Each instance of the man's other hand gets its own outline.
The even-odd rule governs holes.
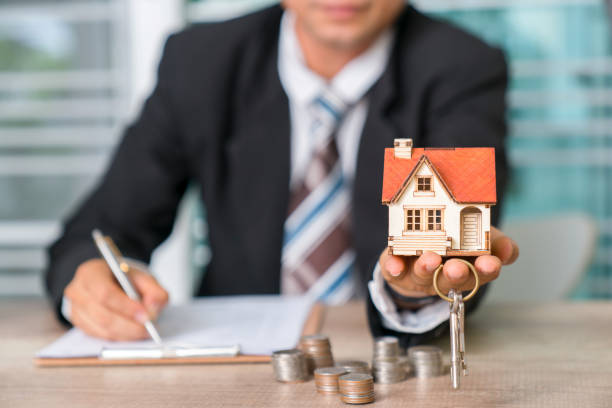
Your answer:
[[[433,276],[435,271],[442,262],[442,256],[432,252],[425,252],[420,256],[395,256],[389,254],[389,248],[386,248],[381,255],[379,261],[382,275],[394,291],[405,296],[414,297],[421,297],[436,294],[433,285]],[[485,255],[469,259],[474,265],[479,276],[481,285],[496,279],[499,275],[502,265],[510,265],[518,258],[519,250],[515,242],[496,228],[491,227],[491,255]],[[473,289],[475,282],[474,277],[467,266],[458,260],[449,259],[445,263],[441,274],[438,278],[438,286],[441,292],[445,294],[452,288],[463,291]]]
[[[148,319],[155,319],[161,310],[168,303],[168,294],[150,274],[135,268],[130,268],[129,276],[136,289],[140,294],[142,299],[141,303],[129,298],[117,283],[111,271],[103,259],[92,259],[81,264],[78,268],[73,279],[64,291],[64,295],[71,303],[70,319],[73,325],[81,329],[86,333],[93,336],[116,341],[127,341],[147,338],[148,334],[143,324]]]

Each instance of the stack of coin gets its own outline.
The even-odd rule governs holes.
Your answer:
[[[370,368],[368,363],[364,361],[352,360],[345,360],[341,361],[335,362],[335,366],[343,368],[349,373],[361,373],[370,374],[371,372]]]
[[[408,355],[400,355],[398,358],[399,363],[402,367],[406,373],[406,377],[408,377],[412,375],[412,364]]]
[[[295,349],[275,351],[272,355],[272,363],[275,375],[277,381],[290,383],[307,381],[308,377],[305,356],[300,350]]]
[[[400,353],[399,342],[396,337],[388,336],[378,337],[374,339],[374,357],[383,359],[388,358],[393,359],[397,359]]]
[[[314,377],[316,389],[318,393],[325,394],[336,394],[339,392],[338,383],[338,378],[343,375],[348,373],[344,368],[338,367],[325,367],[323,368],[318,368],[314,370]]]
[[[408,353],[415,377],[426,378],[438,376],[443,374],[442,351],[439,347],[427,345],[423,345],[419,346],[415,346],[408,349]]]
[[[335,366],[331,350],[331,346],[328,337],[323,335],[308,335],[301,338],[298,348],[305,354],[309,374],[312,374],[316,368],[329,367]]]
[[[375,360],[373,365],[373,369],[372,371],[377,383],[384,384],[391,384],[403,381],[406,377],[406,369],[402,366],[398,360],[394,361],[387,361]]]
[[[364,404],[374,402],[374,383],[373,378],[370,374],[356,373],[350,373],[339,377],[339,390],[341,395],[341,399],[344,403],[351,404]]]
[[[377,383],[388,384],[400,382],[406,378],[406,372],[399,360],[399,343],[396,337],[385,336],[376,338],[374,344],[374,353],[372,367],[372,372]]]

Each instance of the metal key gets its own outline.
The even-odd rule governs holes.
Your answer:
[[[468,374],[468,370],[467,366],[465,362],[465,332],[464,328],[465,316],[465,305],[463,301],[463,297],[461,293],[458,294],[459,308],[459,314],[458,312],[460,334],[459,338],[460,344],[460,351],[462,374],[466,377]]]
[[[449,320],[450,324],[451,350],[451,363],[450,370],[453,389],[458,389],[460,384],[460,375],[467,375],[467,367],[464,360],[465,348],[464,325],[464,305],[461,293],[451,290],[448,297],[454,300],[450,305],[450,316]]]
[[[451,348],[451,368],[450,366],[452,385],[454,389],[458,389],[460,384],[460,375],[468,375],[468,370],[465,361],[465,341],[464,328],[465,312],[464,299],[461,292],[454,290],[450,290],[447,295],[441,292],[438,286],[438,278],[445,264],[441,264],[434,272],[433,285],[436,292],[441,298],[449,302],[450,306],[450,315],[449,320],[450,326]],[[465,297],[466,301],[473,297],[477,292],[480,284],[479,276],[474,266],[469,262],[462,259],[457,259],[457,261],[464,263],[474,275],[475,283],[474,287],[470,293]]]

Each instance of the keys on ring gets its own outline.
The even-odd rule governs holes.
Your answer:
[[[460,375],[467,375],[467,366],[464,359],[465,353],[464,318],[464,304],[462,294],[452,290],[448,294],[454,300],[450,305],[450,315],[449,319],[450,323],[451,351],[451,357],[450,372],[453,389],[458,389],[460,385]]]
[[[466,264],[475,276],[475,286],[468,296],[464,299],[461,292],[454,289],[449,290],[448,297],[441,293],[438,287],[437,282],[438,276],[444,265],[440,265],[435,271],[433,280],[434,288],[438,295],[450,303],[450,315],[449,319],[450,327],[451,353],[450,372],[453,389],[458,389],[460,385],[460,377],[468,374],[467,366],[465,362],[465,339],[464,330],[465,310],[464,301],[469,299],[476,294],[479,288],[479,277],[473,265],[465,260],[457,259]]]

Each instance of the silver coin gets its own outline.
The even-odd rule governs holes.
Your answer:
[[[339,376],[347,373],[347,370],[342,367],[325,367],[323,368],[317,368],[314,372],[315,375],[324,376]]]
[[[272,364],[276,380],[282,382],[292,382],[305,381],[308,376],[304,354],[299,350],[292,349],[288,350],[283,350],[277,351],[272,354]]]

